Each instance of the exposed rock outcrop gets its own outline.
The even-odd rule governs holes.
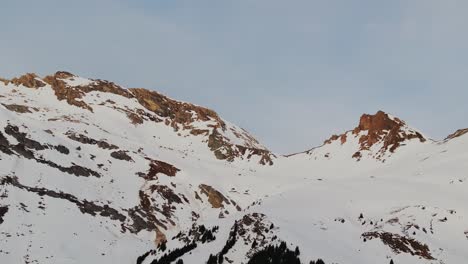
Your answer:
[[[82,134],[78,134],[70,131],[66,133],[67,137],[75,141],[79,142],[83,144],[95,145],[99,147],[99,148],[111,150],[116,149],[118,149],[118,147],[103,140],[97,140],[86,136]]]
[[[3,219],[5,215],[8,211],[8,206],[0,206],[0,223],[1,225],[4,221],[4,219]]]
[[[146,120],[156,122],[163,122],[177,131],[188,130],[191,135],[203,135],[208,137],[208,145],[218,159],[230,161],[241,158],[247,153],[248,160],[255,155],[260,157],[259,162],[264,165],[272,165],[274,156],[271,152],[260,145],[258,141],[242,129],[236,130],[228,127],[214,110],[192,104],[174,100],[157,92],[141,88],[126,89],[112,82],[96,79],[87,79],[83,82],[73,82],[80,77],[68,72],[60,71],[40,79],[36,74],[27,74],[11,80],[12,84],[35,88],[50,85],[58,99],[74,106],[93,111],[93,106],[83,101],[83,97],[90,92],[96,91],[115,94],[128,98],[136,99],[147,111],[140,109],[118,109],[125,113],[133,125],[141,125]],[[223,134],[231,134],[238,138],[244,144],[236,144]],[[28,108],[11,106],[13,110],[25,112],[30,111]],[[207,129],[200,129],[194,124],[206,123]],[[155,115],[148,113],[148,111],[154,113]]]
[[[111,152],[110,156],[116,159],[120,160],[129,161],[133,161],[132,157],[127,154],[127,151],[120,150],[118,151]]]
[[[450,140],[455,138],[460,137],[468,133],[468,128],[464,129],[460,129],[453,133],[448,136],[447,137],[445,140]]]
[[[413,139],[417,139],[421,142],[425,142],[426,140],[423,135],[416,131],[407,128],[405,122],[395,117],[391,117],[387,114],[379,110],[375,115],[364,114],[360,119],[359,126],[353,130],[353,134],[357,135],[366,130],[367,135],[362,135],[359,140],[361,146],[361,150],[367,150],[377,143],[383,142],[382,151],[389,150],[393,152],[400,146],[402,142]]]
[[[407,141],[415,139],[421,142],[425,142],[426,138],[419,132],[408,127],[405,122],[398,118],[393,117],[382,111],[379,111],[373,115],[365,114],[361,116],[359,124],[356,128],[341,135],[334,135],[325,141],[324,145],[330,144],[339,140],[340,144],[342,145],[346,143],[350,137],[357,137],[359,145],[352,157],[358,160],[362,158],[365,151],[370,151],[374,146],[378,146],[378,149],[374,149],[373,157],[380,160],[385,154],[394,152]]]
[[[389,247],[396,253],[407,253],[413,255],[415,255],[428,260],[434,260],[434,257],[432,255],[428,246],[422,243],[421,243],[414,239],[387,232],[368,232],[361,235],[365,238],[371,240],[374,238],[379,238],[383,243]]]
[[[272,165],[274,156],[270,151],[256,147],[260,143],[246,133],[240,133],[236,131],[231,132],[239,138],[244,139],[246,145],[241,145],[233,144],[219,131],[225,131],[228,129],[225,122],[221,119],[217,113],[210,109],[183,102],[176,101],[160,94],[157,92],[139,88],[134,88],[130,90],[137,100],[147,109],[166,119],[166,124],[174,128],[175,132],[181,129],[189,130],[192,135],[199,135],[203,134],[208,136],[208,146],[214,153],[217,158],[223,160],[232,161],[236,158],[243,156],[249,150],[248,160],[253,156],[259,156],[261,165]],[[200,130],[193,125],[194,122],[209,122],[210,130]],[[135,120],[134,116],[131,120]],[[137,119],[134,123],[138,123]]]
[[[60,71],[52,75],[46,76],[43,80],[52,87],[58,99],[67,101],[71,105],[83,108],[92,111],[94,110],[91,107],[80,99],[87,93],[92,91],[96,91],[107,92],[117,94],[129,98],[133,97],[130,92],[112,82],[101,80],[93,80],[89,83],[85,85],[71,86],[67,84],[66,80],[73,80],[76,76],[68,72]]]
[[[200,121],[204,122],[209,121],[215,121],[213,127],[218,127],[225,128],[225,124],[218,115],[217,113],[210,109],[183,102],[176,101],[160,94],[158,92],[140,88],[133,88],[129,90],[139,102],[142,105],[147,109],[157,114],[162,117],[166,117],[170,119],[170,124],[175,130],[179,130],[180,128],[189,129],[193,129],[192,123],[195,121]]]
[[[220,192],[212,187],[208,185],[204,184],[200,184],[199,187],[200,191],[208,197],[208,201],[212,206],[214,208],[224,208],[225,203],[226,204],[230,204],[229,200]]]
[[[168,163],[161,161],[148,158],[147,158],[150,162],[150,167],[148,171],[144,177],[147,180],[152,180],[156,179],[158,173],[161,173],[167,176],[172,177],[176,176],[177,172],[181,170],[172,165]]]
[[[31,108],[27,106],[23,105],[15,104],[2,104],[4,107],[11,111],[19,113],[32,113]],[[38,109],[33,109],[34,111],[38,111]]]
[[[40,79],[36,74],[32,73],[28,73],[24,75],[17,78],[13,78],[10,82],[18,86],[21,85],[30,88],[38,88],[43,87],[47,84],[44,81],[40,80]]]
[[[8,155],[16,155],[27,159],[34,160],[38,163],[46,165],[50,167],[66,173],[81,177],[87,177],[92,176],[100,178],[101,174],[93,170],[76,164],[72,162],[71,166],[67,167],[58,164],[53,161],[45,159],[40,155],[34,152],[49,149],[54,149],[63,154],[69,154],[69,149],[61,145],[54,146],[47,144],[43,144],[33,139],[29,138],[27,134],[20,131],[18,127],[13,125],[7,125],[5,128],[5,133],[15,138],[19,142],[16,144],[11,144],[1,131],[0,134],[0,151]]]

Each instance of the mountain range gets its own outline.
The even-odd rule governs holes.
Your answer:
[[[109,81],[85,78],[63,71],[44,77],[31,73],[9,80],[0,78],[0,263],[100,263],[104,264],[125,263],[149,264],[174,263],[279,263],[400,264],[416,263],[463,264],[468,258],[468,129],[460,129],[443,140],[432,140],[399,118],[382,111],[361,116],[356,127],[327,139],[321,146],[291,155],[274,154],[246,130],[224,119],[211,109],[170,98],[155,91],[141,88],[126,88]]]

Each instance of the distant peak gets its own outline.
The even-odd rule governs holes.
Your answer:
[[[392,153],[403,144],[403,142],[414,139],[418,139],[421,143],[426,141],[424,136],[416,130],[408,127],[405,122],[382,111],[379,111],[373,115],[365,114],[361,116],[359,126],[354,129],[353,134],[360,135],[359,141],[360,145],[360,151],[366,150],[370,150],[375,144],[382,143],[382,146],[379,151],[380,153],[377,157],[381,157],[386,151],[390,151]],[[361,152],[356,152],[353,157],[361,157]]]
[[[363,131],[364,130],[380,131],[385,130],[390,130],[397,126],[405,125],[405,123],[399,119],[393,117],[382,111],[378,111],[376,114],[372,115],[368,114],[364,114],[361,116],[359,126],[355,130]]]
[[[325,145],[333,143],[337,141],[342,145],[347,143],[350,139],[355,137],[358,138],[358,145],[352,157],[360,160],[365,152],[369,152],[369,155],[377,159],[383,159],[389,153],[393,153],[394,152],[407,141],[415,139],[425,143],[426,138],[418,131],[407,126],[404,121],[382,111],[379,111],[374,114],[363,114],[360,118],[358,126],[352,130],[340,135],[334,135],[324,142]],[[379,147],[376,150],[374,146]]]

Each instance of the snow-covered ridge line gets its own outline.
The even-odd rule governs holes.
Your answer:
[[[210,263],[256,264],[267,258],[293,263],[329,263],[398,264],[406,263],[417,264],[463,263],[467,260],[468,233],[467,188],[468,180],[468,133],[461,129],[449,139],[434,143],[399,119],[382,112],[372,115],[364,115],[355,129],[333,137],[322,146],[305,153],[288,157],[274,157],[244,130],[224,120],[211,110],[174,100],[146,89],[126,89],[108,81],[80,78],[64,71],[42,78],[33,75],[0,82],[0,263],[137,263],[141,264],[158,263]]]
[[[131,99],[138,103],[144,109],[123,109],[116,105],[115,107],[126,113],[132,124],[139,125],[146,121],[161,122],[173,128],[176,132],[180,130],[187,130],[193,135],[206,137],[208,145],[218,159],[232,161],[238,158],[259,156],[262,164],[272,164],[274,156],[268,149],[259,143],[256,139],[243,129],[220,118],[216,112],[210,109],[192,104],[175,100],[154,91],[141,88],[134,88],[126,89],[112,82],[98,79],[86,79],[67,72],[61,71],[51,75],[41,78],[34,74],[30,73],[11,80],[3,80],[5,85],[13,85],[19,88],[23,87],[33,89],[52,88],[59,101],[65,101],[69,104],[93,112],[93,107],[82,99],[91,92],[100,92],[111,93]],[[112,100],[106,103],[112,104]]]

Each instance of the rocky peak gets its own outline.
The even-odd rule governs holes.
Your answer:
[[[405,122],[382,111],[379,111],[375,114],[363,114],[360,118],[359,124],[356,128],[341,135],[334,135],[324,142],[325,145],[330,144],[338,140],[342,146],[353,136],[358,138],[358,149],[352,156],[353,158],[360,159],[365,151],[370,151],[373,147],[378,146],[378,149],[373,151],[370,156],[381,160],[388,150],[391,154],[408,140],[416,139],[423,143],[427,139],[419,132],[408,127]]]
[[[29,88],[38,88],[43,87],[46,85],[36,74],[32,73],[28,73],[16,78],[13,78],[10,82],[17,86],[22,85]]]
[[[378,111],[376,114],[372,115],[368,114],[364,114],[361,116],[359,126],[354,130],[357,131],[368,130],[377,131],[390,130],[395,127],[400,125],[403,122],[397,118],[393,118],[389,116],[389,115],[382,111]]]
[[[418,132],[407,127],[405,122],[395,117],[392,117],[382,111],[379,111],[373,115],[365,114],[361,116],[359,126],[353,130],[353,134],[362,134],[363,131],[367,131],[367,135],[362,135],[359,141],[361,145],[361,150],[366,150],[370,148],[376,143],[383,142],[382,150],[389,150],[393,152],[400,146],[403,141],[417,138],[422,142],[427,140]]]

